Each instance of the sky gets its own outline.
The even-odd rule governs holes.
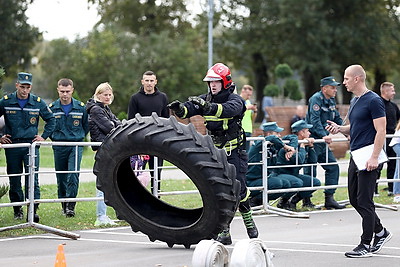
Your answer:
[[[33,4],[29,5],[26,14],[28,18],[28,23],[39,28],[39,29],[43,34],[45,40],[51,40],[61,38],[66,38],[70,41],[74,41],[78,34],[81,38],[87,36],[87,34],[99,20],[100,18],[97,14],[96,6],[89,6],[88,1],[86,0],[34,0]],[[200,13],[202,8],[200,3],[204,3],[209,0],[187,0],[188,5],[187,8],[192,10],[196,13]]]
[[[87,36],[87,34],[93,27],[100,18],[97,14],[96,6],[89,6],[87,0],[35,0],[34,3],[29,6],[26,12],[29,24],[38,27],[43,34],[45,40],[50,40],[60,38],[66,38],[71,41],[75,40],[77,36],[83,37]]]

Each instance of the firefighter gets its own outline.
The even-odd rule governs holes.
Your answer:
[[[232,80],[230,69],[225,65],[221,63],[217,63],[209,69],[203,81],[208,82],[208,93],[203,95],[190,97],[185,103],[175,100],[167,106],[180,118],[189,118],[196,115],[200,115],[204,117],[207,130],[209,135],[211,136],[216,147],[226,151],[228,162],[232,164],[236,167],[236,179],[241,183],[241,188],[239,198],[239,210],[243,218],[249,238],[258,238],[258,231],[252,216],[249,200],[250,192],[246,186],[246,180],[247,164],[248,158],[245,149],[245,134],[243,129],[241,123],[246,107],[243,99],[238,95],[234,93],[236,87]],[[229,229],[229,225],[218,235],[217,240],[225,245],[231,245],[232,241]]]

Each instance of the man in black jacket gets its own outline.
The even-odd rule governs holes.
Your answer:
[[[380,89],[381,97],[383,101],[385,106],[386,116],[386,134],[395,134],[395,129],[400,118],[400,111],[397,105],[391,101],[395,96],[395,88],[393,83],[387,82],[381,83]],[[393,179],[396,166],[396,159],[390,159],[387,163],[387,179]],[[396,157],[396,153],[394,152],[393,148],[388,145],[391,141],[392,138],[386,138],[386,152],[389,157]],[[388,196],[393,196],[393,183],[388,183]],[[376,188],[375,193],[378,193]],[[379,175],[380,177],[380,170]]]
[[[131,97],[128,108],[128,119],[133,119],[138,112],[142,116],[150,116],[154,112],[160,117],[168,118],[170,114],[167,106],[168,102],[168,98],[166,94],[160,91],[157,87],[157,79],[155,73],[152,71],[146,71],[142,77],[141,83],[142,85],[137,93],[133,94]],[[150,155],[149,164],[149,169],[154,169],[154,156]],[[158,169],[158,190],[160,190],[161,173],[161,169]],[[163,161],[160,157],[158,160],[158,165],[159,167],[163,166]],[[151,190],[153,193],[154,187],[154,179],[151,179]],[[154,177],[154,172],[151,171],[151,176]]]

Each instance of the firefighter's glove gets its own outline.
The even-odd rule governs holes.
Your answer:
[[[182,104],[179,100],[175,100],[166,106],[168,107],[168,108],[174,111],[175,114],[179,117],[183,117],[185,111],[183,103]]]
[[[201,98],[196,96],[191,96],[193,97],[189,97],[188,100],[193,103],[193,104],[198,106],[198,107],[204,111],[202,112],[206,114],[210,112],[212,108],[212,104],[210,102],[206,101],[205,100]]]

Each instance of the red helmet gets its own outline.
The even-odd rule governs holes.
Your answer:
[[[230,87],[232,83],[231,73],[229,68],[225,65],[222,63],[217,63],[214,65],[208,70],[206,75],[203,81],[209,82],[210,81],[215,81],[222,80],[224,90]]]

